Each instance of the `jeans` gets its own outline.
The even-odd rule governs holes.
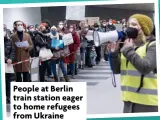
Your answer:
[[[61,69],[64,76],[67,76],[67,71],[64,65],[63,59],[62,61],[61,59],[59,62],[59,65]],[[52,72],[54,76],[57,76],[56,65],[56,61],[54,59],[52,62],[51,69],[52,67]]]
[[[72,75],[75,75],[75,63],[70,63],[69,65]]]

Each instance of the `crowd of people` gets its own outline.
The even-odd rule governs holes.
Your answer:
[[[93,40],[87,40],[86,35],[89,30],[104,32],[116,29],[113,20],[110,19],[109,21],[104,20],[99,23],[95,22],[93,26],[88,25],[86,21],[82,21],[78,24],[73,24],[67,25],[66,21],[61,21],[56,25],[52,25],[47,21],[43,21],[39,26],[38,24],[34,25],[27,25],[22,21],[18,20],[13,23],[13,30],[9,30],[4,23],[4,27],[5,61],[6,64],[13,64],[21,61],[31,59],[29,58],[39,57],[40,49],[45,48],[50,49],[56,59],[52,59],[46,60],[41,62],[39,66],[39,82],[46,82],[46,77],[51,78],[56,82],[61,81],[70,82],[70,74],[72,80],[78,74],[78,69],[84,69],[84,67],[92,67],[100,63],[101,59],[106,58],[102,55],[102,51],[106,50],[103,46],[95,47]],[[6,74],[6,92],[9,99],[10,93],[10,81],[23,82],[28,82],[32,81],[31,78],[31,65],[30,61],[26,61],[19,64],[14,64],[14,68],[15,74]],[[62,35],[71,33],[73,38],[73,43],[63,48],[52,48],[51,46],[53,38],[60,40],[64,39]],[[19,42],[26,41],[30,44],[28,47],[17,47],[15,43],[19,41]],[[57,67],[60,67],[61,70],[57,74]],[[106,55],[104,51],[104,55]],[[65,54],[70,53],[67,55]]]
[[[44,49],[48,50],[56,59],[51,59],[41,60],[39,66],[39,82],[45,82],[45,76],[48,76],[49,78],[53,78],[53,81],[57,82],[59,81],[70,82],[70,79],[74,79],[76,74],[78,74],[77,69],[82,69],[85,67],[92,67],[99,64],[103,60],[108,61],[108,57],[111,64],[111,69],[114,74],[120,74],[121,84],[122,98],[124,102],[124,113],[149,112],[158,112],[157,77],[156,45],[155,31],[152,19],[146,15],[140,14],[135,14],[130,16],[127,22],[124,18],[122,21],[122,30],[126,35],[123,40],[117,40],[117,42],[107,42],[97,47],[94,44],[94,40],[89,39],[86,37],[89,30],[103,32],[112,31],[116,30],[115,20],[109,19],[109,21],[103,20],[99,23],[95,22],[92,26],[89,26],[86,21],[82,21],[78,24],[67,24],[67,22],[60,21],[58,25],[51,25],[48,21],[44,21],[39,25],[28,25],[27,27],[23,21],[15,21],[13,24],[13,31],[8,30],[4,24],[4,33],[5,63],[9,65],[14,63],[36,57],[40,57],[41,50]],[[10,82],[13,80],[17,82],[28,82],[32,81],[30,73],[31,67],[30,61],[26,61],[19,64],[14,64],[15,75],[6,73],[6,90],[7,102],[10,102]],[[64,35],[68,34],[69,32],[73,39],[73,43],[69,45],[62,48],[58,47],[52,48],[52,42],[55,38],[57,41],[62,40]],[[15,43],[23,41],[27,41],[28,45],[27,47],[17,47]],[[57,66],[61,69],[59,75],[56,70]]]

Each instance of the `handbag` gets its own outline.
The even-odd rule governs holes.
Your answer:
[[[45,61],[51,58],[52,56],[53,58],[53,55],[50,49],[45,48],[41,48],[39,54],[39,58],[43,60],[41,61]]]
[[[67,46],[65,46],[63,50],[59,50],[62,51],[60,53],[60,57],[65,57],[69,55],[70,53],[69,47]]]
[[[59,51],[54,51],[53,54],[53,58],[56,59],[60,58],[61,56],[61,50],[57,50]]]

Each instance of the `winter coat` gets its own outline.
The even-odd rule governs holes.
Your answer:
[[[69,45],[69,49],[70,53],[74,53],[72,54],[71,54],[64,59],[64,62],[67,63],[73,63],[75,60],[75,56],[76,52],[80,45],[80,40],[76,32],[75,32],[73,33],[72,34],[74,43],[73,41],[73,43]]]
[[[13,61],[15,60],[15,48],[13,43],[11,39],[9,39],[6,37],[4,37],[4,47],[5,51],[4,49],[5,55],[5,63],[7,63],[7,60],[10,59]]]
[[[27,50],[26,50],[22,48],[17,47],[15,43],[18,42],[20,42],[20,40],[17,33],[18,32],[14,33],[11,37],[12,41],[13,39],[13,45],[14,43],[16,53],[15,62],[19,62],[21,61],[30,59],[30,55],[29,53],[32,49],[33,48],[33,44],[30,36],[28,33],[23,32],[23,37],[22,41],[28,41],[29,45]],[[15,72],[29,72],[31,67],[30,61],[26,61],[28,62],[24,62],[20,64],[15,65]]]
[[[40,32],[37,32],[35,36],[35,44],[36,50],[38,53],[39,54],[41,48],[46,47],[44,48],[50,49],[51,45],[51,38],[44,34]]]

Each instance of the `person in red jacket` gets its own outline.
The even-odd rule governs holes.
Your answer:
[[[72,54],[71,54],[64,59],[65,64],[66,63],[70,63],[69,64],[72,74],[72,78],[74,78],[75,72],[75,58],[76,50],[77,52],[79,45],[80,47],[80,40],[77,33],[76,32],[75,26],[74,25],[70,25],[69,28],[69,32],[72,33],[73,39],[74,42],[71,44],[69,46],[70,53],[74,53]]]

